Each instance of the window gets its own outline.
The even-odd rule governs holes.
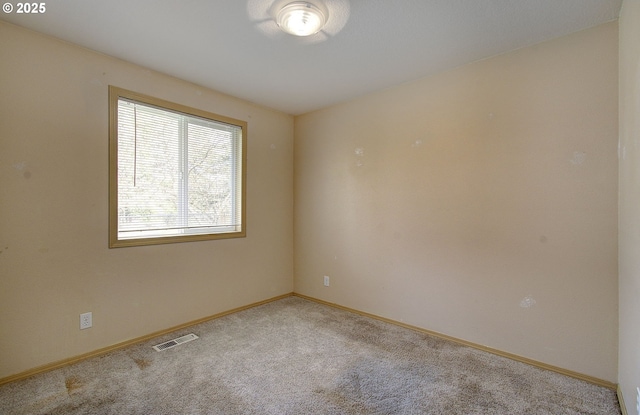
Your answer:
[[[110,114],[110,247],[118,247],[240,237],[245,237],[246,129],[247,123],[109,86]]]

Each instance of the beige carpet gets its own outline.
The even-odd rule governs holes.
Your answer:
[[[0,387],[0,414],[226,414],[563,414],[621,414],[614,391],[385,323],[295,297],[291,297],[201,324],[171,335]],[[199,336],[197,340],[160,352],[150,346],[191,332]]]

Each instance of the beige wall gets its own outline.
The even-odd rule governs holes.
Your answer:
[[[640,191],[640,90],[640,2],[633,0],[626,0],[623,4],[620,19],[620,166],[619,175],[620,184],[619,207],[619,299],[620,303],[619,326],[619,382],[625,401],[629,415],[636,415],[636,387],[640,387]]]
[[[87,352],[231,309],[293,291],[292,260],[293,117],[282,114],[99,54],[60,42],[0,21],[0,378],[43,364]],[[248,121],[248,200],[247,238],[108,250],[108,84],[239,119]],[[93,311],[93,329],[79,331],[79,313]]]
[[[296,292],[470,341],[612,382],[617,381],[617,22],[613,22],[559,39],[472,64],[295,118],[294,232]],[[323,274],[331,277],[331,287],[323,287]]]

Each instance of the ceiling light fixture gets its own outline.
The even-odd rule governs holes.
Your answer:
[[[282,30],[290,34],[298,36],[308,36],[319,32],[323,27],[327,20],[326,14],[319,8],[315,5],[311,3],[303,1],[295,1],[284,6],[277,14],[277,24]]]

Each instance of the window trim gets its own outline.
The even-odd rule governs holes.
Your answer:
[[[117,87],[110,85],[109,90],[109,248],[152,245],[246,237],[246,205],[247,139],[247,122],[186,106]],[[118,102],[120,98],[135,101],[167,110],[232,125],[241,128],[241,152],[240,159],[242,164],[241,175],[240,204],[241,230],[229,232],[143,238],[118,239]]]

